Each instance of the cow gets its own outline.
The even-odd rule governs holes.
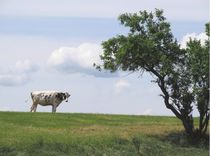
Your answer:
[[[52,112],[54,113],[56,112],[56,108],[60,105],[61,102],[65,100],[67,103],[68,101],[69,96],[70,98],[70,94],[67,92],[63,93],[65,92],[51,91],[35,91],[31,92],[32,103],[31,110],[29,111],[33,112],[32,111],[36,112],[37,106],[38,104],[43,106],[47,106],[51,105],[52,107]]]

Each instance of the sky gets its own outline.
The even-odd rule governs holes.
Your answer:
[[[204,33],[204,25],[209,21],[209,4],[208,0],[178,0],[174,1],[156,0],[103,0],[99,1],[95,0],[33,0],[29,1],[25,0],[0,0],[0,105],[0,111],[29,111],[31,106],[30,92],[38,90],[56,90],[65,92],[69,92],[71,96],[68,103],[63,102],[57,109],[58,112],[83,113],[124,114],[147,115],[174,115],[165,106],[163,101],[159,94],[161,93],[159,89],[155,84],[150,81],[154,79],[150,74],[131,73],[121,72],[111,74],[107,71],[99,72],[91,65],[94,63],[101,63],[99,56],[102,52],[101,43],[119,34],[125,34],[129,31],[121,25],[117,19],[119,15],[126,12],[133,13],[142,10],[153,11],[157,8],[164,10],[164,15],[170,23],[172,32],[180,44],[182,48],[186,48],[186,42],[190,37],[199,39],[203,41],[206,37]],[[51,112],[51,107],[38,106],[37,111],[42,112]]]

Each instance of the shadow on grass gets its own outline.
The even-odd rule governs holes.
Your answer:
[[[62,156],[77,155],[75,156],[85,155],[89,156],[90,155],[100,155],[101,151],[97,149],[97,145],[96,147],[92,146],[89,144],[85,145],[85,144],[74,143],[66,144],[68,143],[54,142],[50,142],[52,143],[46,142],[41,138],[37,140],[32,144],[26,147],[25,154],[25,155],[36,156]]]
[[[0,156],[5,156],[6,155],[11,156],[16,155],[16,151],[15,148],[4,146],[0,146]]]
[[[26,146],[24,153],[25,155],[36,156],[67,156],[71,155],[80,156],[95,156],[99,155],[116,156],[122,155],[123,156],[131,155],[135,156],[139,156],[134,147],[131,141],[127,139],[119,137],[115,137],[113,138],[107,142],[73,142],[69,143],[53,142],[44,142],[46,141],[40,138],[36,140],[33,144]]]
[[[68,145],[61,143],[56,142],[50,143],[45,143],[43,139],[41,138],[38,139],[32,144],[26,147],[26,149],[25,153],[26,153],[31,156],[35,156],[40,155],[38,156],[57,155],[68,155],[70,148]]]
[[[208,149],[209,147],[209,135],[204,136],[202,139],[194,137],[195,138],[190,138],[190,137],[186,135],[186,133],[179,131],[181,132],[176,132],[170,133],[167,135],[161,136],[163,135],[159,136],[155,135],[156,136],[150,136],[158,139],[159,139],[159,140],[164,142],[168,142],[173,145],[180,147],[190,147],[201,148]]]

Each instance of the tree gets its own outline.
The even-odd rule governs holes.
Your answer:
[[[200,115],[199,120],[199,128],[195,131],[197,132],[199,136],[205,134],[207,130],[209,121],[209,40],[206,41],[204,46],[202,46],[200,41],[198,40],[190,40],[187,44],[187,48],[186,50],[188,55],[187,70],[190,72],[192,84],[192,93],[194,97],[194,102],[197,107],[198,111]],[[210,23],[206,24],[206,33],[209,38],[209,29]]]
[[[94,65],[99,70],[105,69],[114,72],[119,70],[143,73],[148,72],[153,75],[154,81],[159,87],[162,93],[161,95],[163,98],[166,108],[170,109],[175,115],[178,118],[182,121],[186,134],[192,138],[196,136],[200,139],[206,133],[209,119],[209,96],[208,92],[209,87],[208,78],[209,63],[208,54],[209,44],[206,42],[205,46],[201,46],[200,40],[191,40],[187,45],[187,49],[181,49],[176,39],[174,38],[170,28],[170,24],[167,22],[162,10],[156,9],[155,12],[140,11],[139,13],[129,14],[131,13],[126,13],[119,16],[119,19],[122,25],[129,28],[129,33],[126,35],[118,35],[102,43],[103,53],[100,57],[103,63],[100,65]],[[200,114],[199,127],[195,129],[192,112],[194,104],[197,108]]]

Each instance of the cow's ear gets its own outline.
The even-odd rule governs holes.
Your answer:
[[[71,95],[67,92],[65,93],[66,97],[70,97]]]
[[[63,101],[64,100],[67,98],[65,93],[62,93],[63,97]]]

